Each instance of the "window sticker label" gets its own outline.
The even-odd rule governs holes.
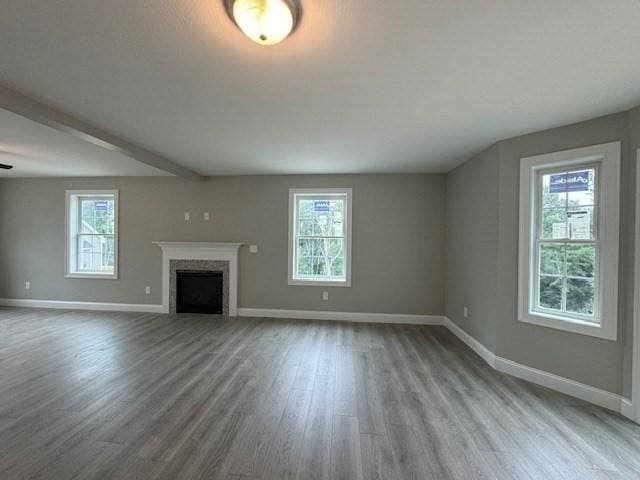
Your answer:
[[[329,202],[328,200],[315,200],[314,203],[314,212],[319,213],[329,213],[330,209]]]
[[[576,240],[591,240],[590,225],[590,218],[587,211],[567,212],[569,228],[570,238]]]
[[[552,237],[554,240],[557,239],[565,239],[566,237],[566,223],[562,222],[557,222],[559,223],[553,223],[552,233]]]
[[[106,201],[95,201],[94,203],[94,207],[95,211],[105,211],[105,213],[108,209],[108,202]]]
[[[550,193],[557,193],[581,191],[588,191],[589,187],[589,171],[579,171],[581,172],[576,172],[551,175],[550,182]]]

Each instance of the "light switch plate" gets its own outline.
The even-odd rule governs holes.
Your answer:
[[[469,314],[469,310],[467,306],[464,306],[463,310],[463,314],[464,318],[468,318]]]
[[[28,290],[30,289],[30,281],[26,281],[25,284],[25,289]]]
[[[145,288],[145,292],[147,295],[151,293],[151,288],[150,286],[146,286]]]
[[[185,211],[184,216],[185,221],[189,221],[190,219],[190,212],[186,212]]]
[[[256,245],[250,245],[249,249],[250,253],[254,253],[254,254],[258,252],[258,246]]]

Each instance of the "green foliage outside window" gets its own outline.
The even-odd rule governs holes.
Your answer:
[[[79,234],[82,240],[81,245],[85,246],[80,252],[80,263],[90,269],[108,270],[113,268],[115,261],[115,245],[114,234],[115,214],[114,210],[115,204],[114,200],[90,199],[82,199],[81,204],[81,225]]]
[[[572,237],[569,222],[571,215],[580,215],[588,219],[590,227],[586,233],[591,240],[594,236],[594,213],[595,194],[594,181],[595,171],[590,170],[590,190],[579,195],[573,192],[567,193],[553,193],[549,192],[548,174],[543,181],[541,239],[540,245],[539,286],[539,305],[544,308],[586,315],[594,315],[596,252],[595,242],[574,243],[558,240],[558,234],[563,237]],[[565,303],[563,308],[563,298]]]
[[[315,277],[344,278],[345,274],[344,255],[345,248],[344,241],[344,225],[345,203],[343,199],[319,200],[324,202],[323,208],[319,208],[315,205],[318,200],[309,198],[297,200],[297,227],[296,266],[298,277]]]

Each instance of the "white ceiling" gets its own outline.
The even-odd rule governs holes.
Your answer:
[[[385,172],[444,172],[498,139],[621,111],[640,103],[640,0],[453,1],[449,0],[302,0],[304,12],[301,24],[292,37],[276,47],[261,47],[247,40],[226,17],[221,0],[104,0],[21,2],[0,1],[0,81],[87,122],[121,136],[203,174]],[[67,153],[81,152],[76,141]]]
[[[0,178],[15,177],[68,176],[147,176],[166,175],[166,173],[119,154],[83,141],[73,136],[58,131],[1,109],[0,110],[0,163],[13,165],[13,170],[0,170]]]

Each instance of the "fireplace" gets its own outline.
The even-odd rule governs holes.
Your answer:
[[[229,315],[228,305],[229,293],[229,262],[213,260],[177,260],[173,259],[169,261],[170,291],[170,313],[213,313],[225,315]],[[221,311],[213,311],[211,306],[219,301],[221,302]],[[179,310],[179,303],[182,299],[182,304]],[[181,283],[183,288],[180,293]]]
[[[162,306],[165,313],[177,314],[177,271],[214,272],[222,272],[222,315],[236,316],[238,309],[237,305],[238,289],[238,253],[241,243],[191,242],[181,242],[159,241],[154,243],[162,249]]]
[[[224,277],[222,271],[182,270],[176,270],[176,313],[188,313],[219,314],[223,314],[223,301],[224,297],[223,293]]]

